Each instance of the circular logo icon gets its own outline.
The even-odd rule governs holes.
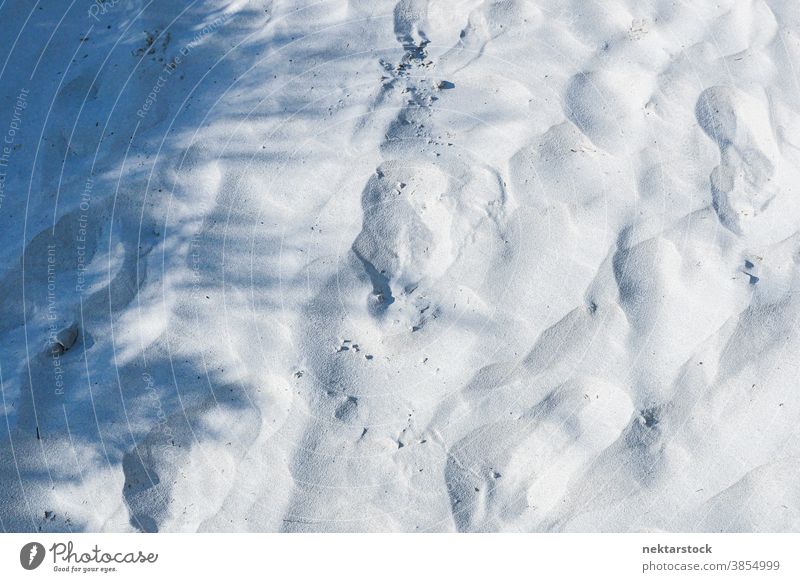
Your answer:
[[[45,557],[45,549],[43,545],[37,542],[30,542],[23,546],[20,552],[20,562],[23,568],[27,570],[33,570],[40,566]]]

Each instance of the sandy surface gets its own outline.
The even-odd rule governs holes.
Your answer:
[[[792,0],[644,1],[180,1],[9,1],[0,4],[0,327],[0,529],[38,531],[800,531],[798,352],[800,188],[800,4]]]

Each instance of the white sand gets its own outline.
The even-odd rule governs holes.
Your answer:
[[[800,217],[800,4],[792,0],[644,1],[246,1],[120,0],[102,5],[45,1],[35,8],[17,0],[0,5],[0,133],[11,136],[0,194],[0,368],[2,376],[0,443],[0,529],[37,531],[800,531],[798,352]]]

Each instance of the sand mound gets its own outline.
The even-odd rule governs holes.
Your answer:
[[[794,531],[800,529],[796,463],[800,451],[797,352],[800,151],[799,14],[793,2],[473,1],[187,2],[168,0],[147,4],[121,2],[35,10],[19,2],[1,6],[4,54],[1,129],[9,145],[1,157],[0,375],[3,417],[0,452],[0,529],[31,531],[624,531],[653,530]]]

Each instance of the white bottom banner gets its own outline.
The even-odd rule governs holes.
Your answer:
[[[185,581],[194,577],[204,580],[220,577],[241,579],[346,581],[493,580],[631,580],[800,580],[799,534],[141,534],[0,534],[0,580],[163,580],[173,576]]]

